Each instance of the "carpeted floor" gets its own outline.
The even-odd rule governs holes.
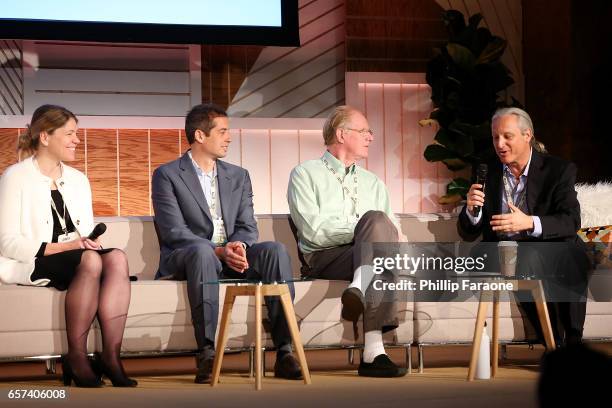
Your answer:
[[[254,391],[254,381],[246,372],[246,354],[233,354],[226,357],[220,384],[216,387],[194,384],[192,371],[193,357],[143,359],[128,359],[125,366],[139,380],[139,387],[132,389],[118,389],[108,386],[102,389],[63,388],[56,377],[36,373],[41,367],[26,367],[28,363],[0,364],[0,375],[5,378],[0,384],[0,407],[47,407],[51,406],[96,408],[143,407],[264,407],[270,408],[327,407],[471,407],[518,407],[537,407],[536,390],[538,375],[538,362],[542,352],[542,348],[530,349],[525,346],[508,347],[508,358],[495,379],[466,382],[468,347],[463,346],[425,348],[425,371],[420,374],[415,372],[402,378],[390,379],[361,378],[356,375],[355,367],[348,364],[346,351],[310,351],[307,355],[313,373],[311,386],[299,381],[277,380],[268,374],[263,381],[263,391]],[[12,389],[44,389],[67,390],[67,397],[63,400],[8,400],[8,392]],[[403,351],[393,350],[391,354],[397,363],[403,361]],[[272,368],[273,354],[268,354],[268,369]],[[599,346],[610,354],[610,346]]]

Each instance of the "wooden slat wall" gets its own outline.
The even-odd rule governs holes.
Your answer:
[[[443,43],[447,37],[441,18],[442,8],[432,0],[352,0],[347,2],[346,15],[346,54],[347,72],[424,72],[428,61],[431,57],[433,48]]]
[[[206,87],[207,76],[211,85],[209,94],[212,100],[224,106],[228,106],[228,112],[237,117],[325,117],[333,106],[343,103],[344,99],[345,46],[345,0],[299,0],[300,38],[301,46],[296,48],[278,47],[266,47],[258,50],[246,47],[234,47],[226,50],[225,57],[217,55],[215,60],[215,46],[208,52],[204,46],[203,59],[215,72],[204,72],[203,83]],[[205,89],[203,95],[208,95]],[[210,60],[205,57],[211,55]],[[225,62],[223,66],[218,65]]]
[[[430,213],[450,210],[440,206],[437,199],[446,193],[446,184],[456,176],[442,164],[426,162],[422,155],[425,147],[433,142],[436,129],[419,127],[418,121],[427,117],[431,111],[430,88],[425,82],[424,74],[398,73],[369,73],[347,73],[347,103],[356,107],[365,113],[371,128],[375,131],[374,141],[369,150],[369,158],[362,164],[384,181],[389,190],[392,208],[396,213]]]
[[[153,171],[161,165],[177,158],[189,148],[184,131],[177,129],[79,129],[80,143],[77,154],[77,161],[70,164],[87,174],[92,187],[95,216],[153,215],[150,201],[150,181]],[[243,128],[232,129],[232,143],[225,161],[248,168],[253,184],[255,213],[287,213],[286,191],[290,170],[302,161],[320,156],[324,149],[321,131],[314,129],[288,129],[284,128],[257,129]],[[0,174],[17,160],[16,148],[18,135],[22,129],[10,128],[0,128]],[[322,119],[313,126],[320,129],[323,123]]]
[[[200,70],[195,78],[190,70],[190,60],[199,59],[199,46],[194,53],[191,46],[183,45],[153,45],[36,41],[23,41],[24,53],[28,59],[23,68],[27,79],[24,83],[24,111],[31,114],[39,105],[50,103],[62,105],[79,115],[128,116],[183,116],[192,105],[194,100],[201,102]]]
[[[5,115],[10,115],[23,114],[24,110],[24,79],[22,65],[23,54],[21,41],[17,40],[0,40],[0,114]]]

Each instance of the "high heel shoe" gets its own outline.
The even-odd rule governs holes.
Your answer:
[[[101,375],[105,375],[112,383],[114,387],[135,387],[139,384],[137,381],[128,377],[122,367],[119,375],[110,371],[104,362],[100,354],[96,353],[95,365],[94,366],[97,372]]]
[[[100,377],[96,376],[95,380],[83,379],[76,376],[73,371],[71,366],[66,357],[62,358],[62,381],[65,386],[70,386],[74,382],[75,386],[79,387],[92,388],[98,388],[103,386],[103,382],[101,381]]]

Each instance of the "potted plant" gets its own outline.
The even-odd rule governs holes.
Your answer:
[[[509,105],[501,93],[514,83],[507,67],[500,61],[508,43],[504,39],[492,35],[488,29],[478,26],[482,19],[481,13],[471,16],[467,24],[462,13],[456,10],[448,10],[443,13],[443,20],[448,32],[449,38],[447,43],[434,50],[435,56],[428,62],[426,79],[431,88],[434,108],[428,118],[420,121],[421,126],[437,124],[438,128],[433,143],[425,148],[424,155],[425,159],[431,162],[442,162],[452,171],[460,171],[487,161],[495,156],[491,139],[490,120],[497,107]],[[448,184],[446,194],[439,199],[440,204],[456,204],[466,197],[470,181],[462,177],[457,177]],[[519,106],[518,102],[513,98],[510,105]]]

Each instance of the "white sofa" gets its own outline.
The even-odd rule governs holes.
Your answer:
[[[127,355],[133,354],[193,351],[196,345],[190,320],[190,311],[184,282],[153,280],[159,260],[159,250],[157,238],[151,217],[110,217],[96,219],[107,224],[108,230],[103,237],[104,246],[122,248],[128,255],[131,275],[137,276],[138,280],[132,283],[132,295],[122,351]],[[34,356],[59,356],[67,351],[63,306],[65,293],[48,288],[0,285],[0,359],[6,360]],[[434,303],[406,301],[399,305],[401,323],[398,329],[385,335],[386,344],[406,347],[408,352],[410,344],[471,343],[478,302],[456,302]],[[296,282],[295,309],[303,342],[306,348],[359,346],[362,342],[362,333],[355,339],[352,324],[340,318],[340,295],[348,283],[339,281],[316,280]],[[451,242],[459,240],[456,230],[456,215],[448,214],[400,215],[404,232],[412,242]],[[604,272],[591,284],[599,289],[602,302],[589,302],[585,334],[586,339],[612,339],[612,300],[604,295],[612,293],[612,284],[602,291],[602,281],[609,285],[611,273]],[[254,307],[252,298],[238,298],[233,311],[228,347],[236,349],[250,349],[254,342]],[[261,240],[276,240],[284,243],[291,254],[295,277],[299,277],[299,264],[296,245],[286,215],[261,215],[257,217]],[[506,342],[525,341],[531,329],[525,326],[515,303],[502,303],[500,339]],[[95,322],[89,340],[89,351],[101,350],[100,330]],[[220,299],[223,299],[225,286],[220,284]],[[266,345],[271,346],[270,338],[266,338]],[[31,307],[22,307],[26,302]]]

